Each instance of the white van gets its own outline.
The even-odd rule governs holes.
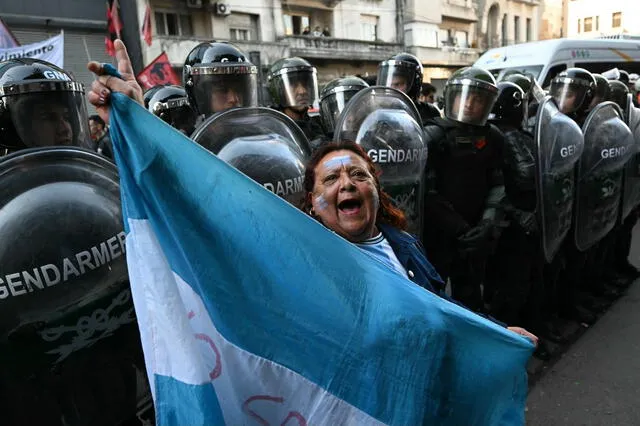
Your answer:
[[[596,39],[555,39],[512,45],[488,50],[473,65],[489,70],[498,80],[509,70],[531,73],[543,88],[548,88],[552,78],[562,71],[570,67],[580,67],[595,73],[600,73],[613,68],[623,69],[630,73],[640,73],[640,40]]]

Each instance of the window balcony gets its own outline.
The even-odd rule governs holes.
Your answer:
[[[441,48],[419,47],[416,46],[409,48],[409,52],[419,57],[425,66],[437,66],[460,67],[468,66],[475,62],[478,58],[480,53],[480,49],[470,48],[465,48],[446,46]]]
[[[181,66],[190,51],[199,43],[211,41],[211,39],[205,38],[198,38],[195,36],[188,37],[166,36],[154,36],[152,45],[148,47],[143,43],[144,62],[148,63],[163,52],[166,52],[171,63]],[[268,64],[272,63],[279,59],[289,56],[289,47],[286,43],[278,42],[240,41],[238,40],[225,40],[218,38],[217,41],[227,41],[233,44],[239,48],[248,56],[255,51],[260,52],[262,62]]]
[[[371,41],[343,39],[328,37],[290,36],[286,36],[280,40],[289,46],[291,56],[297,56],[309,58],[363,61],[381,61],[387,59],[402,50],[402,45],[394,43],[388,43],[376,41]]]

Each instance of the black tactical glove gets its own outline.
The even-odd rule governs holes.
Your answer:
[[[463,255],[467,255],[483,251],[487,251],[490,247],[495,231],[495,227],[493,221],[485,219],[483,219],[474,227],[473,227],[457,238],[459,252]]]

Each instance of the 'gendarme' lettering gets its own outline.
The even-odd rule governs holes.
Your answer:
[[[126,237],[124,231],[99,244],[70,257],[66,257],[56,264],[47,264],[28,270],[8,274],[0,277],[0,299],[5,299],[11,296],[20,296],[60,284],[81,276],[93,270],[110,263],[125,254],[125,241]]]
[[[382,164],[383,163],[393,163],[414,162],[423,160],[426,156],[428,150],[424,148],[422,149],[408,149],[404,150],[384,149],[377,150],[371,149],[367,151],[367,153],[374,163]]]

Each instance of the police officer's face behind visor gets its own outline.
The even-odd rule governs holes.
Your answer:
[[[308,106],[310,103],[310,97],[308,88],[304,81],[298,79],[292,81],[294,99],[297,106],[304,107]]]
[[[231,108],[239,107],[243,105],[243,100],[242,95],[239,91],[232,87],[217,86],[213,88],[211,95],[211,108],[214,113],[221,112]]]
[[[374,179],[368,168],[367,163],[363,158],[348,150],[341,150],[331,152],[321,159],[314,170],[315,178],[311,199],[313,210],[312,214],[320,220],[325,226],[351,242],[358,242],[363,241],[373,236],[379,203],[379,198]]]
[[[464,98],[464,102],[461,102],[462,94],[458,93],[455,98],[453,103],[452,110],[455,116],[460,116],[459,113],[461,107],[463,115],[469,122],[481,121],[485,112],[486,100],[480,93],[473,91],[469,91]]]
[[[403,92],[404,93],[406,93],[408,89],[408,86],[406,78],[402,76],[395,76],[392,78],[391,87],[393,88]]]
[[[32,131],[34,144],[38,146],[72,145],[73,141],[73,133],[71,112],[68,107],[55,103],[42,103],[34,105],[32,110],[33,124]]]

